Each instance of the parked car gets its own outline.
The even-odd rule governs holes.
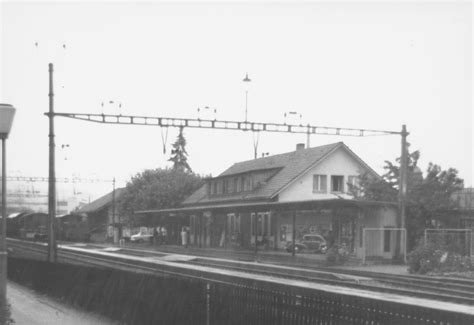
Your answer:
[[[303,252],[303,251],[307,252],[322,253],[326,253],[327,249],[327,243],[323,236],[316,234],[308,234],[303,236],[303,240],[295,242],[295,252]],[[289,242],[286,247],[287,252],[293,252],[293,243]]]
[[[148,242],[152,240],[154,235],[143,232],[140,232],[136,234],[131,236],[130,239],[131,242],[140,243],[144,242]]]

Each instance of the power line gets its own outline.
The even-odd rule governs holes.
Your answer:
[[[75,178],[55,178],[56,182],[69,183],[102,183],[106,182],[111,183],[115,181],[112,179],[105,179],[83,178],[79,178],[73,177]],[[46,182],[50,181],[48,177],[40,177],[18,176],[8,176],[5,178],[9,181],[15,181],[38,182]],[[1,181],[2,177],[0,177]]]

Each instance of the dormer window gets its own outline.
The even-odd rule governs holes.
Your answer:
[[[213,195],[217,194],[217,181],[214,181],[212,185],[212,194],[215,194]]]
[[[209,181],[208,194],[210,196],[232,196],[238,193],[254,191],[266,185],[269,179],[274,176],[279,169],[272,168],[274,169],[253,171],[234,175],[227,175],[215,178]]]
[[[228,179],[224,179],[223,182],[223,188],[222,192],[223,194],[227,194],[228,192],[228,185],[229,181]]]
[[[241,192],[242,190],[242,182],[240,177],[236,177],[235,180],[236,188],[236,192]]]
[[[242,181],[243,179],[243,191],[250,191],[251,189],[251,182],[250,175],[244,175]]]
[[[344,192],[344,176],[334,175],[332,175],[331,178],[331,192]]]
[[[235,192],[234,187],[234,179],[232,178],[226,178],[228,179],[224,179],[224,194],[231,194]]]

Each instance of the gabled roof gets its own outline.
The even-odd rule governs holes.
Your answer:
[[[375,172],[342,142],[339,142],[331,144],[305,149],[298,150],[287,153],[236,163],[222,173],[218,177],[222,177],[236,175],[256,171],[275,169],[276,173],[265,183],[250,192],[244,192],[217,197],[208,197],[205,184],[195,192],[181,204],[185,206],[197,204],[204,204],[212,202],[219,202],[267,200],[268,201],[273,199],[284,189],[297,179],[309,169],[314,167],[339,148],[342,148],[370,172],[378,176]]]
[[[76,211],[74,211],[74,214],[85,213],[95,212],[107,206],[112,204],[113,196],[113,192],[111,192],[95,200],[90,203],[85,205]],[[115,199],[118,200],[124,192],[125,188],[117,188],[115,191]]]

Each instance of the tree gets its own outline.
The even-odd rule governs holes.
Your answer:
[[[173,161],[173,169],[186,171],[193,172],[189,165],[187,161],[187,153],[185,148],[186,144],[186,140],[183,133],[183,127],[181,127],[178,136],[176,140],[172,145],[173,149],[172,148],[171,155],[172,155],[168,161]]]
[[[124,192],[119,203],[119,208],[123,215],[132,215],[134,211],[154,209],[176,208],[185,198],[191,194],[203,184],[203,177],[180,169],[159,169],[146,170],[133,176],[127,184]]]
[[[451,168],[444,170],[438,165],[429,163],[425,176],[417,166],[420,155],[419,150],[408,154],[407,183],[406,210],[406,220],[408,247],[412,248],[416,245],[416,241],[423,236],[424,229],[432,227],[431,220],[442,220],[449,223],[451,217],[449,212],[455,205],[451,198],[453,193],[463,188],[463,180],[458,177],[458,170]],[[400,165],[400,157],[395,162],[385,161],[385,172],[380,179],[367,174],[361,176],[357,187],[351,186],[351,192],[361,200],[397,202],[398,196]]]

